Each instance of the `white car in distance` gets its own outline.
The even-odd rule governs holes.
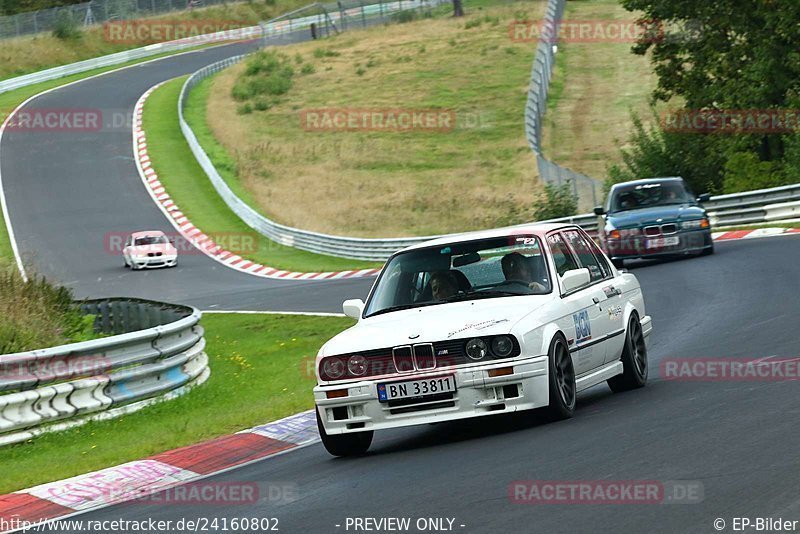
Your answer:
[[[647,342],[652,329],[638,281],[633,274],[616,269],[582,228],[573,225],[539,224],[440,238],[402,250],[389,258],[364,303],[359,299],[344,302],[344,313],[359,322],[325,343],[316,357],[317,385],[314,390],[318,426],[324,447],[335,456],[361,455],[368,450],[375,430],[507,413],[542,408],[553,420],[572,417],[578,392],[606,381],[614,392],[645,386],[648,377]]]
[[[143,231],[131,234],[128,238],[123,249],[124,267],[134,270],[177,266],[177,250],[162,231]]]

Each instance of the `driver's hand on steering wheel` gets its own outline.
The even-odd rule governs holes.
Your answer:
[[[546,291],[546,287],[542,284],[538,282],[532,282],[527,286],[531,289],[540,292],[544,292]]]

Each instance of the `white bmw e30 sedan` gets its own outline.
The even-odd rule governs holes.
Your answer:
[[[641,288],[634,274],[617,270],[581,227],[562,224],[539,224],[448,236],[403,249],[388,260],[364,302],[359,299],[344,302],[344,313],[359,322],[325,343],[316,358],[317,385],[314,389],[318,426],[324,447],[335,456],[361,455],[368,450],[375,430],[542,408],[552,420],[572,417],[578,393],[605,380],[614,392],[645,386],[648,377],[647,342],[653,327],[646,313]]]

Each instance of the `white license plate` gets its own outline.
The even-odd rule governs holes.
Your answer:
[[[673,237],[668,237],[649,239],[647,240],[646,247],[648,249],[661,248],[665,247],[678,245],[681,239],[677,236],[671,236]]]
[[[385,402],[394,400],[429,396],[447,393],[451,393],[456,391],[455,378],[453,374],[449,376],[420,379],[398,382],[378,383],[378,394],[380,402]]]

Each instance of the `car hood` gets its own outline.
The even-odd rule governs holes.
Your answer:
[[[638,209],[609,213],[606,218],[606,221],[617,228],[668,222],[673,222],[700,218],[706,214],[705,209],[700,206],[695,204],[686,203],[672,205],[656,206]]]
[[[418,343],[432,342],[476,336],[482,336],[509,333],[514,325],[520,320],[552,300],[554,294],[496,298],[434,305],[383,314],[361,320],[358,324],[334,337],[321,348],[321,356],[327,356]]]
[[[166,255],[175,254],[175,250],[173,246],[169,244],[154,244],[152,245],[147,245],[133,246],[127,247],[131,254],[139,254],[156,253],[160,252]]]

